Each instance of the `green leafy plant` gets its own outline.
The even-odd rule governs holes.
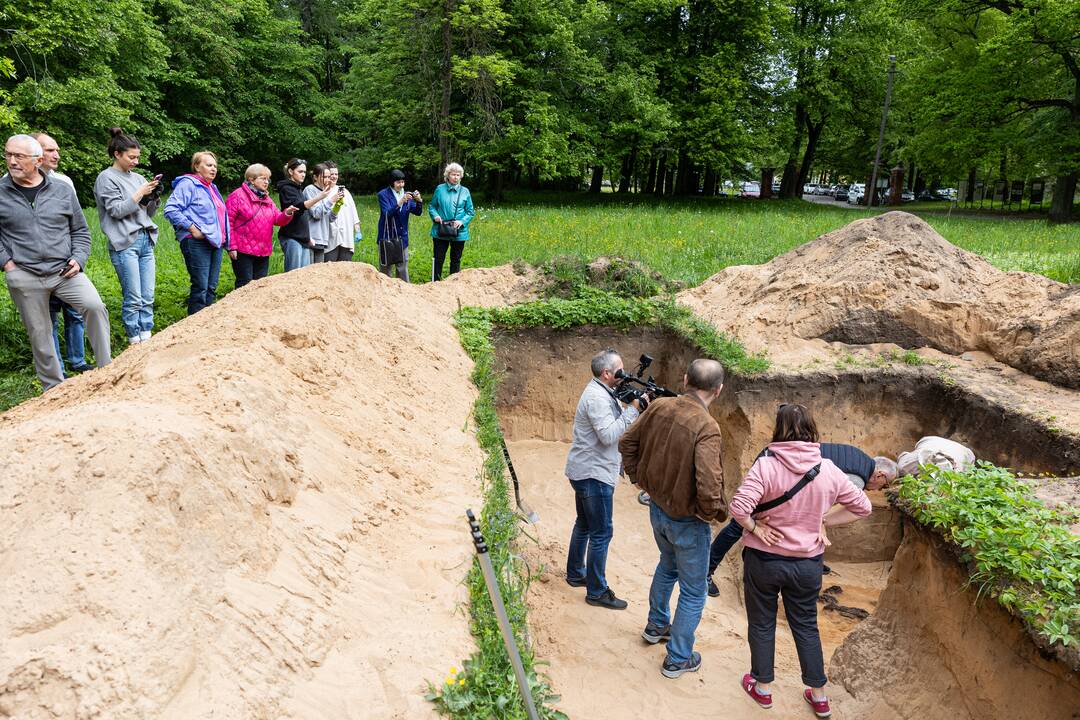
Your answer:
[[[961,548],[962,557],[973,569],[971,581],[979,585],[979,595],[987,594],[1025,621],[1047,644],[1074,648],[1080,641],[1080,543],[1068,528],[1075,514],[1049,508],[1036,498],[1029,483],[1007,470],[982,462],[964,473],[927,466],[917,475],[901,479],[898,495],[901,506],[918,521],[940,531],[946,540]]]

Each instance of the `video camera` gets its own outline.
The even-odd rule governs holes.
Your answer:
[[[675,397],[679,394],[656,384],[651,374],[645,381],[640,378],[653,361],[653,358],[646,354],[642,354],[639,359],[639,364],[633,376],[629,375],[620,369],[615,374],[615,378],[621,381],[613,390],[614,396],[620,401],[627,404],[637,399],[640,403],[642,412],[646,409],[649,401],[658,397]]]

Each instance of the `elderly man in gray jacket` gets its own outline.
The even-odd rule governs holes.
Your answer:
[[[90,253],[91,238],[80,204],[72,187],[49,177],[41,171],[43,150],[39,142],[29,135],[14,135],[5,143],[5,160],[9,175],[0,179],[0,263],[9,292],[29,335],[36,373],[45,391],[63,381],[64,377],[54,346],[49,301],[53,295],[70,305],[84,317],[98,368],[111,361],[109,320],[107,310],[96,289],[83,272]]]
[[[615,374],[624,367],[616,350],[607,349],[597,354],[591,361],[593,380],[588,383],[579,400],[574,419],[572,445],[566,462],[565,473],[575,492],[576,518],[569,545],[566,575],[567,583],[575,587],[586,587],[586,603],[615,610],[627,608],[626,601],[619,599],[607,585],[605,574],[608,547],[613,534],[612,515],[614,489],[621,470],[621,456],[618,448],[619,440],[639,414],[640,406],[637,400],[624,408],[612,392],[618,383]]]

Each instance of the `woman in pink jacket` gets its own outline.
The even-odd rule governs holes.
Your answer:
[[[236,279],[235,287],[239,288],[250,282],[267,276],[269,268],[269,259],[273,249],[273,227],[288,224],[297,208],[291,206],[280,212],[268,193],[271,171],[265,165],[253,164],[245,172],[245,182],[228,196],[226,204],[231,230],[230,248],[229,253]]]
[[[822,583],[823,553],[827,543],[823,527],[844,524],[871,514],[871,502],[831,461],[821,459],[817,427],[808,408],[794,403],[779,406],[772,442],[751,467],[729,505],[730,514],[743,528],[744,589],[752,670],[742,678],[742,687],[763,709],[773,706],[770,685],[774,679],[774,650],[778,594],[783,597],[785,612],[796,646],[804,683],[809,686],[803,697],[820,719],[832,714],[824,690],[826,679],[817,619],[817,602]]]

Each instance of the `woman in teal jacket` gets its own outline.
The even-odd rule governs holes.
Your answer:
[[[432,272],[432,281],[437,281],[441,279],[442,268],[448,249],[450,254],[450,265],[449,274],[457,273],[460,269],[460,262],[465,243],[469,237],[469,225],[474,216],[474,208],[469,190],[462,185],[463,167],[456,163],[449,163],[444,170],[444,183],[437,187],[429,204],[429,214],[433,222],[431,233],[434,245]]]

